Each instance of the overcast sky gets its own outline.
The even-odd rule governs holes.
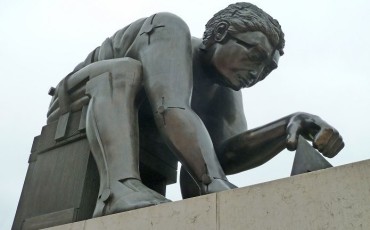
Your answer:
[[[193,36],[201,38],[206,21],[215,13],[234,1],[219,0],[215,1],[188,0],[184,1],[166,0],[149,1],[139,0],[132,1],[100,0],[0,0],[0,42],[1,46],[0,59],[1,83],[0,137],[1,160],[0,171],[1,191],[0,202],[0,229],[10,229],[15,213],[28,165],[27,161],[34,136],[40,135],[41,128],[46,122],[46,112],[51,97],[47,94],[49,88],[55,85],[107,37],[134,20],[162,11],[167,11],[177,14],[187,22]],[[370,158],[370,123],[370,78],[369,74],[370,48],[370,4],[367,0],[339,1],[262,1],[252,1],[279,21],[286,36],[286,45],[285,54],[280,60],[280,66],[264,81],[252,88],[243,90],[245,112],[250,128],[256,127],[297,111],[304,111],[318,115],[338,129],[343,136],[346,146],[337,157],[329,160],[335,166],[346,164]],[[294,156],[293,152],[284,151],[268,163],[256,169],[230,177],[231,181],[240,187],[289,176]],[[178,184],[169,187],[168,198],[175,200],[180,199]]]

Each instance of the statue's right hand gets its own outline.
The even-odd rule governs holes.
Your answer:
[[[335,156],[343,149],[344,145],[343,139],[337,130],[319,117],[318,116],[306,113],[296,113],[291,116],[286,129],[287,137],[287,141],[286,143],[287,149],[292,151],[296,150],[298,141],[299,135],[303,136],[306,140],[312,141],[313,147],[319,151],[325,156],[331,158]]]

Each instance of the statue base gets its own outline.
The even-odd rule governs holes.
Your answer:
[[[293,229],[370,229],[370,160],[355,163],[299,175],[274,181],[214,194],[189,199],[131,211],[50,228],[48,230],[80,230],[107,229],[111,230],[128,229],[184,229],[188,230],[193,229],[282,229],[286,230]]]

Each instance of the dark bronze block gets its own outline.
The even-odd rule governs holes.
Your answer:
[[[59,126],[57,121],[44,126],[40,136],[35,137],[29,160],[29,166],[12,229],[23,229],[27,230],[38,229],[83,220],[91,218],[95,206],[99,188],[99,177],[96,164],[90,152],[90,148],[80,121],[86,118],[81,118],[81,111],[71,114],[67,120],[63,122],[65,127],[65,132],[64,136],[55,141],[55,134]],[[163,160],[160,158],[167,153],[162,153],[157,156],[142,148],[140,152],[140,171],[144,184],[165,196],[166,185],[171,184],[176,182],[177,169],[177,161],[174,157]],[[166,151],[165,146],[162,150]]]
[[[304,138],[300,137],[299,138],[298,145],[294,160],[293,167],[292,166],[291,176],[300,174],[319,170],[331,167],[333,167],[327,160],[308,143]]]

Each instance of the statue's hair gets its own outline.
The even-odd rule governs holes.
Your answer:
[[[278,21],[274,19],[268,14],[261,9],[250,3],[241,2],[232,4],[217,13],[210,19],[206,25],[206,29],[203,36],[203,43],[206,47],[213,42],[213,36],[215,28],[220,22],[226,22],[229,24],[228,31],[231,34],[256,31],[259,31],[265,34],[274,48],[279,51],[280,55],[283,55],[283,50],[285,43],[284,34]]]

